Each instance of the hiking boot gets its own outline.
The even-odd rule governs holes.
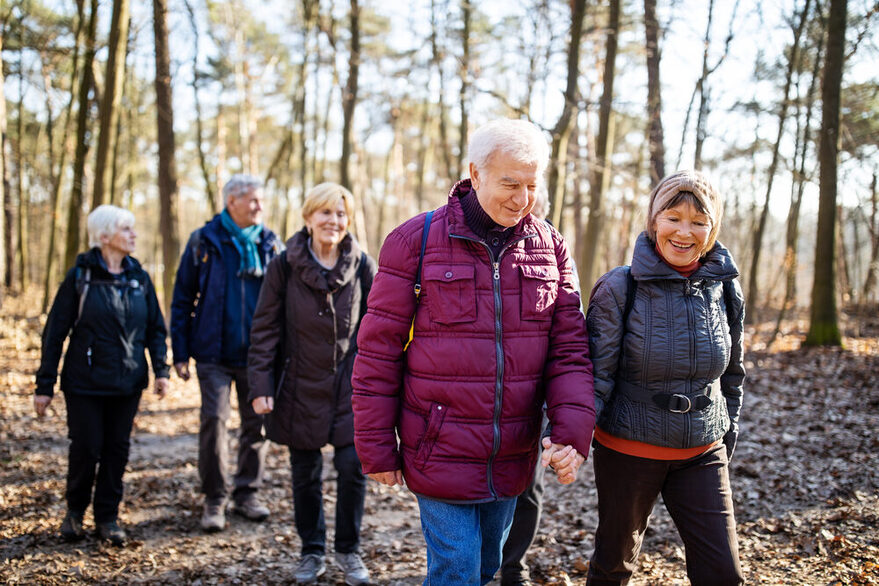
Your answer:
[[[120,546],[124,545],[127,536],[124,530],[118,525],[116,520],[104,523],[98,523],[96,530],[97,535],[100,540],[108,541],[115,546]]]
[[[318,577],[324,574],[326,570],[325,559],[323,555],[317,554],[304,554],[301,559],[294,574],[296,583],[301,584],[314,583]]]
[[[60,528],[60,534],[63,540],[68,541],[77,541],[83,539],[85,535],[82,525],[83,519],[83,514],[72,511],[68,511],[64,519]]]
[[[225,504],[223,501],[213,502],[206,500],[204,504],[203,513],[201,520],[201,527],[205,532],[212,533],[222,531],[225,527],[226,522],[225,517]]]
[[[241,500],[236,502],[233,509],[234,512],[252,521],[260,522],[266,519],[270,514],[269,509],[259,501],[254,493],[250,493]]]
[[[369,584],[369,573],[362,560],[356,552],[346,553],[341,553],[337,552],[335,555],[336,564],[343,570],[345,577],[345,583],[350,586],[357,586]]]

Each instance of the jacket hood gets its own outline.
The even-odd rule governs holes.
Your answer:
[[[654,244],[648,237],[646,231],[640,234],[636,241],[631,266],[632,275],[637,280],[667,279],[676,280],[682,280],[687,279],[671,267],[656,253]],[[689,278],[690,280],[699,279],[708,279],[718,281],[732,280],[739,276],[739,271],[728,249],[717,241],[712,248],[701,260],[702,264]]]
[[[286,244],[285,258],[294,272],[298,274],[304,283],[313,289],[325,291],[335,291],[354,279],[358,268],[357,260],[361,257],[362,249],[354,236],[347,232],[339,244],[340,256],[335,266],[324,274],[324,269],[317,263],[308,247],[309,235],[305,227],[289,239]]]
[[[85,269],[97,270],[109,274],[104,260],[99,247],[94,247],[85,252],[79,253],[76,258],[75,266]],[[133,257],[129,255],[122,260],[123,271],[126,275],[134,273],[139,273],[143,270],[140,263]]]

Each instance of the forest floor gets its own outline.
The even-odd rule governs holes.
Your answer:
[[[44,322],[29,299],[8,297],[0,315],[0,582],[14,584],[114,583],[193,584],[290,584],[300,545],[294,529],[287,449],[271,445],[263,494],[274,514],[260,525],[229,514],[227,530],[210,536],[199,531],[200,497],[197,491],[197,440],[199,393],[196,383],[172,379],[170,395],[161,401],[150,391],[145,392],[135,424],[130,461],[125,477],[126,493],[120,517],[130,536],[129,544],[118,549],[90,537],[76,544],[62,543],[57,536],[64,505],[67,442],[63,397],[57,395],[46,418],[36,419],[32,407],[33,374],[38,366],[40,335]],[[739,443],[731,468],[742,562],[748,584],[879,584],[879,318],[875,309],[869,318],[844,317],[845,348],[800,349],[807,322],[787,321],[785,333],[772,349],[765,348],[768,324],[747,330],[747,383]],[[576,484],[563,487],[549,480],[540,533],[529,555],[532,573],[537,584],[584,584],[597,518],[592,468],[586,463]],[[364,557],[375,584],[419,584],[423,578],[425,554],[414,497],[403,488],[388,488],[369,481],[362,539]],[[648,530],[634,584],[686,584],[683,547],[663,506],[659,502]],[[327,519],[331,544],[335,482],[326,482]],[[322,584],[342,584],[342,573],[330,564]],[[331,450],[325,453],[324,478],[332,481]],[[88,512],[85,526],[93,526]]]

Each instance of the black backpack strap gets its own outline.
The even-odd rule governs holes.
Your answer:
[[[191,233],[187,246],[191,251],[193,266],[198,266],[202,260],[200,259],[202,246],[202,228],[199,228]]]
[[[416,302],[416,313],[422,287],[421,282],[421,278],[423,262],[431,221],[434,211],[432,210],[425,215],[425,219],[417,268],[415,278],[414,291]],[[415,313],[413,313],[408,339],[403,349],[404,353],[412,341],[414,336],[414,331]]]
[[[82,267],[77,267],[76,272],[76,284],[79,291],[79,298],[77,316],[74,325],[74,329],[78,324],[81,317],[85,301],[87,296],[91,281],[91,270],[89,266],[83,271]]]
[[[626,275],[626,299],[623,314],[623,327],[625,328],[630,313],[633,307],[635,297],[637,288],[637,283],[632,274],[630,266],[624,267]]]

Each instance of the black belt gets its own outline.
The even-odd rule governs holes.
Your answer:
[[[712,398],[720,389],[719,379],[697,392],[687,394],[679,393],[659,393],[647,390],[625,381],[617,380],[615,390],[620,392],[628,398],[635,401],[645,403],[653,403],[661,408],[674,413],[684,413],[703,410],[712,404]]]

